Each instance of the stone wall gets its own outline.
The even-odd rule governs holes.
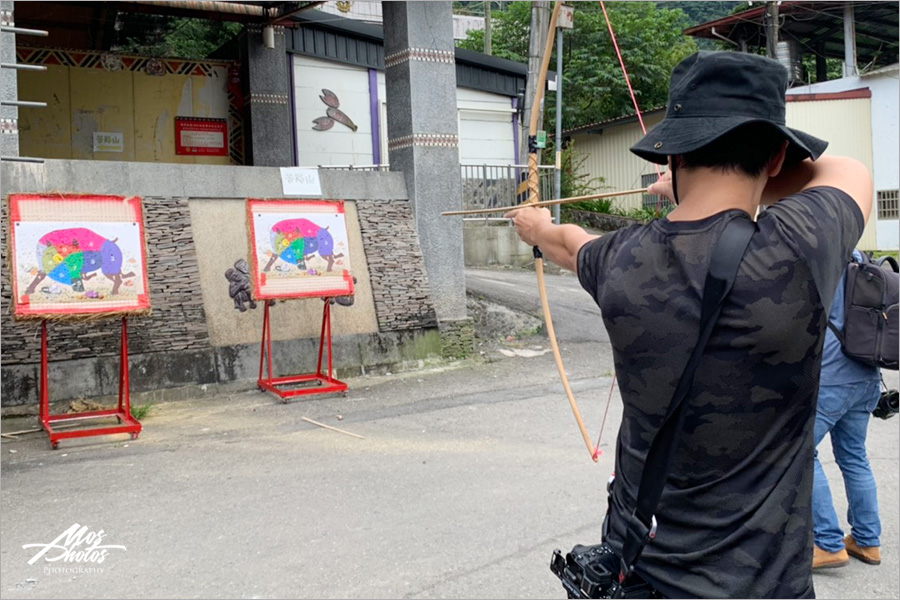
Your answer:
[[[572,222],[605,232],[611,232],[632,225],[641,223],[640,220],[629,217],[587,211],[571,210],[568,213],[568,219]]]
[[[467,318],[453,321],[441,321],[440,326],[440,332],[442,355],[446,358],[463,358],[468,356],[474,351],[475,333],[475,321],[471,318]]]
[[[143,316],[129,320],[129,351],[135,354],[151,352],[172,352],[203,349],[209,346],[205,317],[199,288],[197,259],[192,238],[190,217],[186,198],[145,198],[143,203],[148,255],[148,275],[152,312],[149,317]],[[48,337],[48,355],[51,360],[60,361],[95,356],[113,356],[119,353],[120,319],[96,319],[89,321],[51,321]],[[0,333],[3,365],[34,363],[40,361],[39,320],[15,321],[12,316],[7,244],[3,244],[3,266],[0,290],[3,308],[0,318]],[[8,203],[3,201],[3,238],[7,240],[8,224]]]
[[[234,204],[246,197],[281,197],[281,180],[278,168],[207,166],[48,160],[44,164],[2,163],[4,193],[38,193],[50,190],[75,190],[96,193],[143,196],[152,315],[128,319],[132,392],[156,392],[166,389],[255,379],[259,365],[259,342],[213,344],[206,301],[227,304],[226,310],[234,311],[224,277],[207,298],[199,282],[210,250],[197,243],[190,207],[193,202]],[[441,351],[433,300],[412,213],[401,173],[321,172],[323,198],[350,200],[356,207],[363,243],[355,273],[370,279],[376,314],[371,329],[342,335],[336,331],[334,341],[335,367],[343,374],[422,359]],[[100,319],[92,321],[53,321],[49,325],[50,393],[52,401],[117,394],[120,319]],[[40,350],[40,321],[13,321],[7,252],[8,206],[4,200],[2,218],[2,275],[0,279],[0,355],[2,359],[2,400],[4,408],[37,403]],[[276,338],[274,345],[278,374],[307,373],[316,368],[319,317],[317,312],[314,337]],[[272,319],[287,318],[290,306],[279,304]],[[463,339],[453,343],[452,355],[464,354],[459,348],[472,344]],[[259,322],[244,322],[258,341]],[[261,310],[242,313],[247,319],[261,320]],[[245,244],[234,253],[246,253]]]
[[[437,322],[433,303],[430,296],[424,261],[414,224],[412,212],[408,200],[358,202],[359,219],[370,275],[380,331],[395,331],[413,328],[435,327]]]

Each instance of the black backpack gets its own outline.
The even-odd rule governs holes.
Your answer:
[[[846,267],[845,296],[845,316],[844,327],[841,332],[829,321],[828,326],[840,342],[845,355],[870,365],[898,371],[898,288],[900,284],[900,277],[897,260],[887,255],[875,262],[863,251],[863,261],[851,260]]]

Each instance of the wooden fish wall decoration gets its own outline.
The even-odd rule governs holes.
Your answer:
[[[338,97],[331,91],[327,89],[322,89],[322,95],[319,96],[323,103],[329,107],[326,111],[326,116],[317,118],[313,120],[314,125],[312,130],[319,131],[326,131],[332,128],[335,122],[343,124],[355,132],[359,129],[343,111],[339,110],[340,102]]]

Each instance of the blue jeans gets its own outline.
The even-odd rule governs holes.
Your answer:
[[[879,381],[874,380],[849,384],[820,387],[815,426],[815,441],[816,447],[829,431],[835,459],[842,473],[849,506],[847,517],[853,537],[860,547],[880,546],[881,525],[878,507],[876,484],[866,453],[866,435],[871,412],[876,405],[880,394]],[[828,482],[816,450],[812,504],[813,508],[815,544],[826,551],[837,552],[844,548],[843,533],[834,507]]]

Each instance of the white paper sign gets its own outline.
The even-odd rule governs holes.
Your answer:
[[[286,167],[280,168],[284,195],[289,196],[321,196],[322,194],[318,168]]]
[[[113,152],[122,153],[124,150],[124,136],[122,132],[93,132],[93,152]]]

